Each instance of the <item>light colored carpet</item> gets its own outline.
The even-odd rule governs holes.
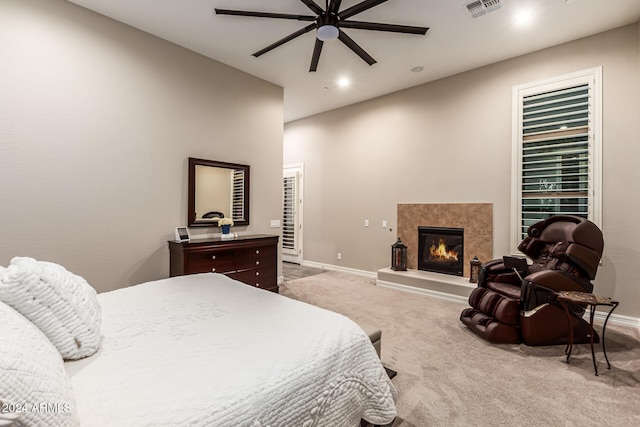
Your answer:
[[[382,331],[382,360],[385,366],[398,371],[398,375],[392,381],[398,391],[396,427],[455,426],[640,426],[640,335],[637,330],[608,324],[606,336],[607,352],[613,368],[608,371],[600,346],[595,349],[600,375],[595,377],[589,345],[575,345],[570,364],[565,363],[564,346],[530,347],[523,345],[492,345],[479,338],[460,323],[459,314],[467,305],[376,286],[374,280],[343,273],[330,271],[318,275],[285,282],[280,288],[280,294],[344,314],[356,321],[379,327]]]
[[[286,262],[282,262],[283,270],[283,277],[285,281],[288,281],[306,277],[326,272],[327,271],[323,269],[305,266],[300,266],[302,265]]]

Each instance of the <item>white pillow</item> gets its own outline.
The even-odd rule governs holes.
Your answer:
[[[98,349],[100,344],[101,311],[96,296],[96,291],[81,277],[74,274],[57,264],[40,261],[26,257],[17,257],[12,259],[10,264],[0,275],[0,300],[11,306],[40,329],[58,350],[64,359],[73,360],[93,355]]]
[[[31,323],[8,305],[0,302],[0,401],[2,405],[0,413],[0,426],[6,421],[9,425],[43,427],[58,426],[75,426],[79,425],[73,392],[60,354],[47,338]],[[15,424],[11,424],[9,420],[14,420]]]

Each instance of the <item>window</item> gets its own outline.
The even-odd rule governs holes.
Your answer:
[[[601,228],[601,85],[601,68],[594,68],[548,80],[513,87],[513,108],[514,112],[513,129],[512,230],[512,253],[517,253],[517,246],[524,237],[529,226],[552,215],[563,214],[576,215],[589,219]]]

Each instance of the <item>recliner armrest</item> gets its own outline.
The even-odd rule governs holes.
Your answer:
[[[486,287],[486,283],[489,281],[504,283],[508,283],[520,286],[521,281],[517,276],[514,271],[505,267],[503,259],[495,259],[484,263],[483,264],[479,275],[478,286],[481,287]]]
[[[495,259],[486,262],[482,264],[479,275],[478,280],[478,287],[486,287],[486,283],[489,276],[497,274],[505,270],[505,268],[502,259]]]
[[[503,270],[505,269],[503,259],[493,259],[482,264],[482,269],[485,269],[492,272],[495,271]]]
[[[575,276],[567,272],[559,270],[543,270],[531,274],[525,277],[525,282],[529,282],[543,287],[553,291],[559,291],[570,290],[582,292],[591,292],[593,288],[592,284],[588,282],[582,282]]]

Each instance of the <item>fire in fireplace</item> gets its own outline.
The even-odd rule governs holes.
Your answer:
[[[422,270],[460,276],[463,276],[464,254],[463,246],[464,240],[464,228],[458,228],[434,227],[418,226],[418,269]]]

